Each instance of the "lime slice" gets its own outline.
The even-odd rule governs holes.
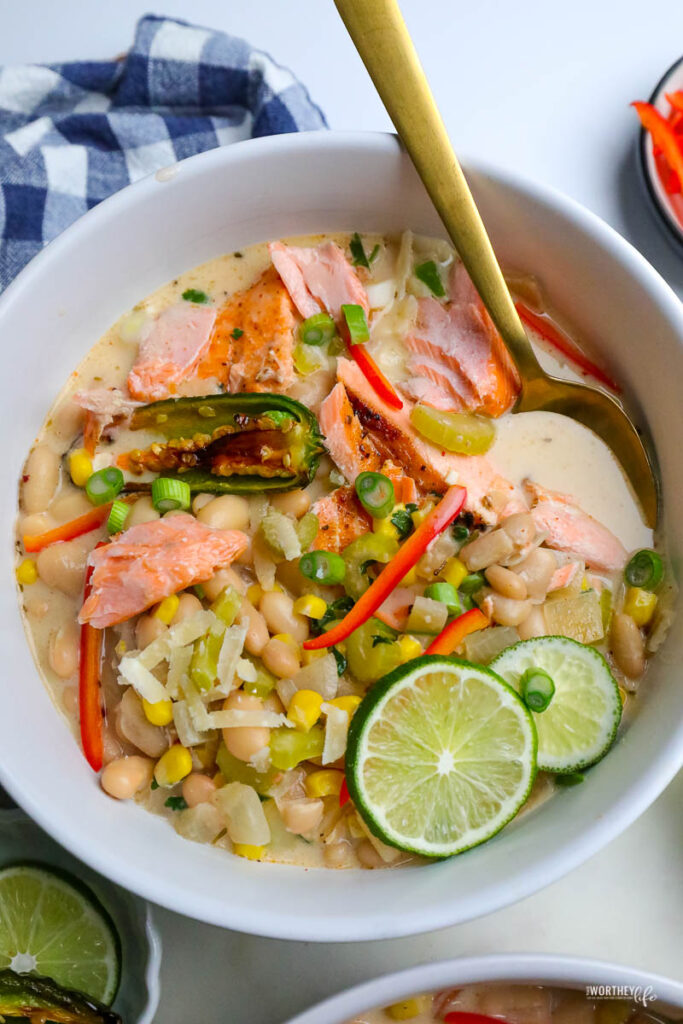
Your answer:
[[[537,714],[532,712],[538,735],[538,768],[553,772],[573,772],[592,765],[604,755],[614,741],[621,716],[622,705],[617,684],[604,657],[596,649],[565,637],[552,636],[529,639],[505,649],[491,664],[491,668],[517,689],[521,677],[528,668],[539,668],[548,673],[554,682],[555,692],[547,709]]]
[[[346,762],[349,793],[370,830],[387,844],[429,857],[444,857],[459,853],[492,838],[518,811],[528,796],[536,771],[536,736],[532,718],[519,696],[492,671],[452,657],[426,656],[414,659],[383,678],[370,691],[354,714],[349,734]]]
[[[17,864],[0,870],[0,969],[9,968],[20,974],[32,972],[49,977],[63,987],[76,990],[107,1005],[111,1003],[118,987],[120,971],[120,942],[109,916],[90,891],[78,881],[65,873],[57,873],[39,865]]]

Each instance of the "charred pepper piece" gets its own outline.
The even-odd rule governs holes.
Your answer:
[[[304,405],[285,396],[265,393],[241,393],[165,400],[149,404],[135,410],[130,421],[130,429],[158,433],[166,440],[129,452],[124,458],[125,466],[130,472],[140,474],[146,471],[168,475],[178,474],[193,490],[212,493],[246,493],[266,491],[283,491],[306,485],[314,477],[320,456],[325,450],[316,418]]]
[[[57,1024],[122,1024],[120,1016],[103,1005],[76,991],[63,988],[49,978],[28,974],[24,976],[8,969],[0,971],[0,1017],[48,1020]]]

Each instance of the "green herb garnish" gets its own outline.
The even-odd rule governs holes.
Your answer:
[[[198,289],[190,288],[182,292],[182,299],[195,304],[209,304],[211,301],[210,297],[203,291]]]
[[[169,796],[163,805],[174,811],[179,811],[187,809],[188,805],[183,796]]]

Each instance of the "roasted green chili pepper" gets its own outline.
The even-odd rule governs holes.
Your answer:
[[[294,400],[281,395],[262,393],[239,393],[164,400],[139,407],[131,416],[130,429],[157,433],[166,440],[127,453],[120,464],[134,474],[150,471],[168,476],[176,472],[193,492],[224,493],[247,493],[267,491],[284,491],[305,485],[314,477],[320,456],[325,450],[316,418],[306,407]],[[130,489],[141,489],[135,483]]]
[[[28,974],[19,974],[8,969],[0,971],[0,1017],[44,1019],[60,1024],[121,1024],[120,1016],[102,1005],[78,992],[62,988],[51,979]]]

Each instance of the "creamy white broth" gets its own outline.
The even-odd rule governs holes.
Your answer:
[[[571,493],[581,506],[610,528],[630,550],[652,544],[619,467],[602,442],[582,426],[548,412],[502,416],[497,422],[497,439],[488,457],[514,485],[529,477],[551,489]],[[178,302],[188,288],[204,290],[218,307],[237,291],[250,286],[271,263],[265,243],[213,259],[180,276],[141,301],[115,323],[93,347],[65,385],[37,440],[62,457],[81,444],[83,413],[71,402],[74,392],[102,386],[125,389],[126,378],[136,358],[140,340],[156,315]],[[328,798],[319,833],[324,839],[287,832],[272,799],[265,805],[272,838],[261,859],[308,866],[375,867],[419,863],[418,859],[388,848],[369,838],[361,819],[352,821]],[[80,586],[67,595],[41,578],[23,589],[22,597],[28,636],[40,671],[54,702],[78,736],[77,673],[59,675],[50,664],[56,637],[73,631],[81,601]],[[404,335],[421,288],[414,284],[413,291],[382,316],[371,346],[390,379],[399,379],[405,363]],[[135,798],[147,808],[168,818],[184,836],[231,850],[231,842],[209,817],[173,812],[163,805],[169,791],[145,789]],[[59,486],[45,511],[26,528],[27,516],[20,517],[19,532],[41,532],[75,517],[91,507],[82,489],[73,486],[63,460]],[[118,735],[114,707],[122,693],[110,663],[103,682],[108,711],[105,733],[105,761],[134,753],[136,749]],[[289,393],[316,412],[335,382],[333,367],[297,381]],[[124,426],[114,429],[112,442],[102,445],[93,468],[111,465],[119,453],[146,446],[154,438]],[[393,239],[383,246],[373,272],[375,284],[391,279],[400,261],[399,242]],[[71,543],[74,563],[84,569],[89,550],[107,534],[100,528]],[[522,814],[543,802],[555,790],[551,775],[540,773]],[[316,478],[307,489],[312,501],[330,489],[331,460],[324,456]],[[110,628],[109,659],[117,644],[136,645],[132,623]],[[346,249],[349,235],[317,236],[287,240],[296,245],[313,245],[330,238]],[[178,394],[205,394],[204,384],[193,380],[180,387]],[[252,565],[237,566],[247,586],[255,582]],[[560,374],[565,372],[544,350],[540,357]],[[358,693],[358,685],[344,681],[342,693]],[[208,770],[195,750],[195,771]],[[326,855],[333,844],[339,853],[334,862]],[[368,249],[382,238],[365,236]],[[276,577],[286,589],[290,582],[283,573]],[[373,292],[386,301],[385,286]],[[429,243],[422,242],[420,252],[429,252]]]

